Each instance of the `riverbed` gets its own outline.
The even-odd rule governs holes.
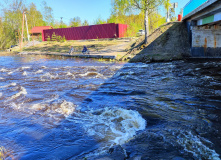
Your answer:
[[[220,159],[221,151],[221,63],[217,61],[203,61],[199,62],[189,61],[177,61],[165,63],[153,63],[149,64],[139,63],[123,63],[104,61],[97,61],[90,59],[78,59],[61,57],[25,55],[1,55],[0,60],[0,142],[1,151],[6,158],[23,159],[93,159],[107,157],[118,159],[124,158],[157,159]]]

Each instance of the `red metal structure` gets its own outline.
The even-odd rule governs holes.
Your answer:
[[[33,27],[30,32],[32,34],[41,34],[43,30],[49,29],[53,29],[53,27],[49,26],[36,26],[38,27]]]
[[[46,41],[49,36],[51,38],[53,33],[57,36],[65,36],[65,39],[68,40],[77,40],[94,39],[113,38],[117,38],[124,37],[126,34],[126,32],[128,25],[123,24],[119,24],[112,23],[108,24],[104,24],[87,26],[76,27],[66,28],[55,29],[43,30],[42,33],[42,40],[45,41]]]

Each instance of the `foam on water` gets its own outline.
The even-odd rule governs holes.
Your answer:
[[[33,73],[38,74],[43,72],[43,70],[39,70]]]
[[[76,105],[73,104],[73,103],[65,101],[63,101],[60,105],[59,103],[59,107],[56,109],[55,110],[56,112],[62,114],[66,117],[72,114],[75,110]]]
[[[26,69],[30,69],[32,67],[28,66],[24,66],[20,68],[23,70]]]
[[[26,71],[25,71],[21,74],[24,76],[28,75]]]
[[[4,69],[6,68],[2,68],[1,67],[0,72],[8,72],[10,70]]]
[[[123,144],[129,140],[135,135],[137,131],[141,130],[145,130],[146,122],[142,117],[137,111],[123,109],[121,108],[104,108],[106,109],[96,111],[92,111],[86,112],[86,115],[81,115],[82,117],[81,121],[84,125],[83,126],[89,135],[94,136],[103,141],[111,142],[112,145],[117,144],[115,145]]]
[[[4,86],[0,86],[0,88],[7,88],[11,86],[16,86],[16,83],[11,83],[9,84]]]
[[[66,76],[72,76],[70,77],[75,78],[75,75],[70,72],[68,72],[67,71]]]
[[[95,78],[99,78],[103,77],[103,75],[97,72],[87,72],[83,74],[79,74],[79,76],[84,77],[88,77],[93,78],[91,77]]]
[[[205,159],[216,160],[220,160],[219,156],[216,152],[205,145],[202,141],[202,140],[206,143],[212,143],[209,141],[204,139],[199,136],[194,135],[190,132],[185,132],[183,133],[181,132],[178,137],[178,141],[177,139],[178,144],[182,146],[186,152],[193,154],[193,156],[200,160]]]
[[[49,117],[56,117],[52,115],[56,114],[54,113],[62,115],[66,117],[70,115],[74,112],[76,107],[78,106],[74,104],[74,103],[66,101],[67,100],[63,100],[59,99],[61,100],[56,100],[52,102],[49,102],[41,103],[34,104],[28,108],[32,110],[30,112],[32,113],[37,111],[41,111],[45,113],[44,115],[48,116]]]
[[[55,75],[52,74],[48,72],[46,73],[39,78],[42,80],[50,79],[54,79],[58,78],[58,75],[57,74]]]
[[[21,86],[20,89],[21,90],[10,98],[13,99],[14,99],[22,95],[22,94],[25,95],[27,94],[27,92],[25,88]]]

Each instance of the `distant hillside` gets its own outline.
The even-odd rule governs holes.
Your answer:
[[[161,26],[152,33],[148,38],[149,43],[146,45],[144,45],[144,36],[139,38],[137,41],[132,44],[128,50],[127,54],[121,58],[122,60],[126,59],[130,59],[130,62],[143,62],[145,63],[155,61],[166,61],[182,59],[188,57],[190,54],[190,47],[188,35],[186,27],[184,23],[180,22],[171,22],[165,24]]]

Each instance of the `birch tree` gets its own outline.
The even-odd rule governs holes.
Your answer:
[[[148,22],[148,18],[149,14],[153,11],[160,5],[161,5],[164,0],[112,0],[113,5],[114,7],[114,11],[119,13],[120,14],[129,12],[131,10],[135,10],[139,11],[144,12],[144,17],[145,35],[145,44],[149,43],[148,42],[149,28]]]
[[[167,22],[169,22],[170,21],[169,16],[169,11],[171,4],[170,5],[170,0],[164,0],[163,4],[165,9],[166,9],[167,14],[166,12],[167,19],[166,17]]]

